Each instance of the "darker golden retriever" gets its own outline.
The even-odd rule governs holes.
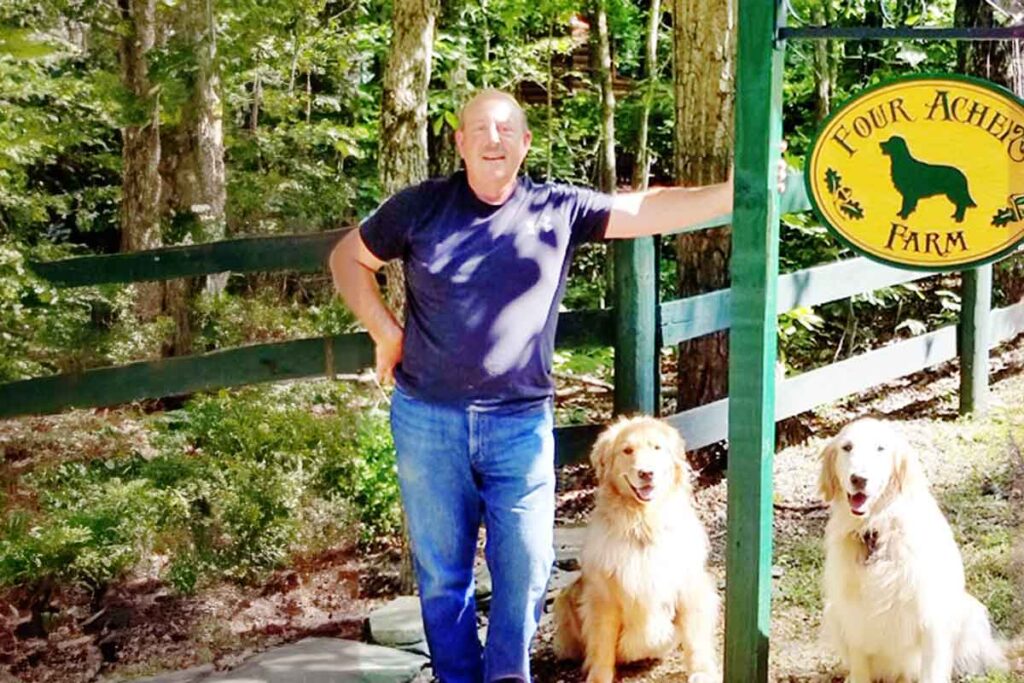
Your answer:
[[[720,679],[715,648],[719,603],[714,581],[705,568],[709,545],[707,535],[694,510],[684,443],[677,431],[662,421],[647,417],[620,420],[600,436],[590,456],[599,482],[596,504],[588,525],[581,557],[581,576],[559,596],[555,603],[555,652],[561,658],[582,659],[589,683],[608,683],[614,679],[615,664],[665,656],[681,645],[691,683],[708,683]]]

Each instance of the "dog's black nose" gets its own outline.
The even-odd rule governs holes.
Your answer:
[[[856,475],[851,475],[850,479],[851,483],[855,490],[862,490],[866,487],[867,479],[863,477]]]
[[[654,472],[647,470],[638,470],[637,473],[641,480],[648,482],[652,480],[654,476]]]

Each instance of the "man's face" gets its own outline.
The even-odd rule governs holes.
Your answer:
[[[513,102],[505,98],[495,96],[481,98],[470,103],[464,111],[462,125],[455,135],[456,145],[463,160],[471,184],[479,184],[487,188],[504,186],[514,180],[529,148],[531,133],[525,129],[521,113]]]

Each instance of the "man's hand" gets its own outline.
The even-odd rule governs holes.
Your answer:
[[[780,156],[777,163],[776,173],[777,191],[780,195],[785,193],[786,187],[786,183],[789,172],[789,166],[782,155],[786,150],[788,146],[786,140],[781,140]],[[734,177],[734,165],[730,164],[728,177],[726,183],[732,186]]]
[[[401,362],[403,338],[404,334],[402,328],[396,326],[393,330],[382,336],[375,343],[376,373],[378,381],[382,384],[389,384],[394,382],[394,368]]]

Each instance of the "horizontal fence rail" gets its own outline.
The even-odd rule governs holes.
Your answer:
[[[206,244],[169,247],[139,252],[69,258],[47,262],[34,261],[29,264],[34,273],[57,286],[65,287],[161,280],[228,272],[270,272],[279,271],[316,272],[326,268],[328,256],[335,245],[352,227],[318,233],[231,239]],[[802,174],[790,174],[787,178],[787,188],[781,199],[784,213],[809,210],[810,206]],[[670,232],[676,234],[729,225],[732,214],[724,214],[708,221]]]
[[[249,384],[360,372],[374,365],[373,344],[365,333],[344,335],[258,344],[185,357],[162,359],[0,384],[0,418],[56,412],[67,408],[105,406]],[[135,253],[83,257],[31,264],[32,270],[55,285],[66,287],[192,277],[221,272],[324,271],[330,250],[350,228],[320,233],[236,239],[201,245],[180,246]],[[957,357],[955,326],[950,326],[784,380],[779,387],[775,419],[782,419],[842,397]],[[778,281],[777,310],[781,313],[803,306],[812,306],[930,277],[931,273],[902,270],[860,257],[782,275]],[[724,289],[659,305],[660,343],[664,347],[730,327],[730,291]],[[561,313],[556,336],[557,346],[615,345],[614,311],[606,309]],[[698,448],[727,438],[728,398],[665,418],[685,436],[690,448]],[[582,460],[602,427],[590,424],[558,427],[555,434],[558,463],[564,465]],[[991,312],[990,344],[994,346],[1024,332],[1024,302]],[[783,214],[810,209],[802,175],[790,175],[781,202]],[[676,233],[728,225],[732,215],[724,215]]]
[[[974,41],[1010,40],[1024,38],[1024,27],[926,27],[916,28],[908,26],[902,27],[856,27],[808,26],[806,27],[783,27],[778,30],[778,39],[783,40],[821,40],[830,39],[853,40],[879,40],[890,39],[913,40],[951,40]]]
[[[809,371],[781,381],[777,393],[776,420],[787,418],[818,406],[956,358],[957,354],[957,330],[954,324],[929,333],[894,343],[818,369]],[[699,448],[725,439],[728,432],[728,402],[726,398],[666,418],[686,439],[688,448]],[[1024,333],[1024,301],[1011,306],[992,310],[990,348]]]
[[[97,369],[0,384],[0,419],[21,415],[56,412],[67,408],[109,406],[132,401],[182,395],[200,391],[258,383],[359,372],[374,365],[374,346],[365,332],[331,337],[292,340],[233,348],[197,355],[137,362],[121,366]],[[611,310],[566,312],[561,315],[555,341],[562,346],[611,345],[614,339]]]

